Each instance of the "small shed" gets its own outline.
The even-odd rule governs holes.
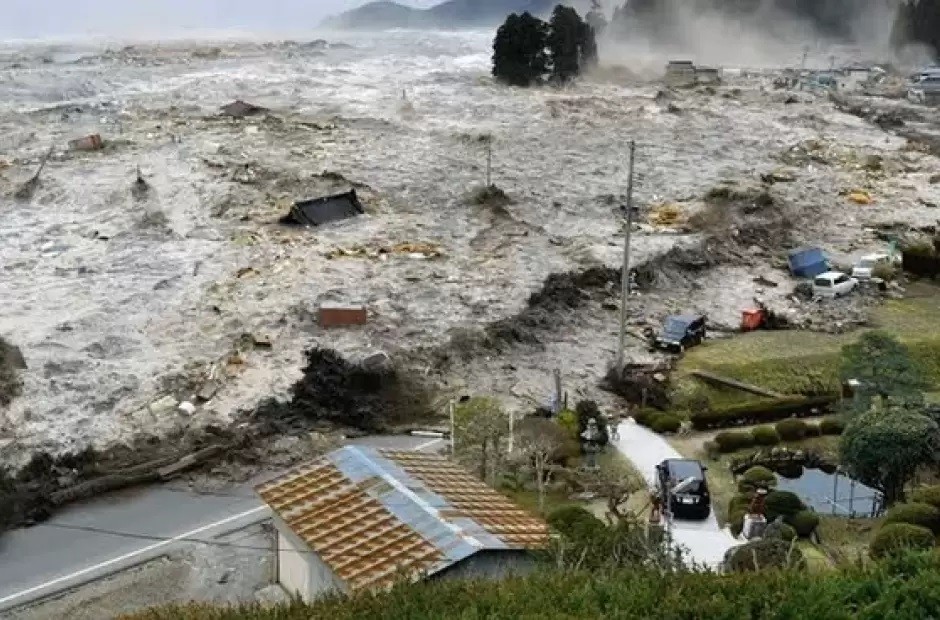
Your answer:
[[[496,578],[531,571],[536,563],[530,552],[545,547],[549,539],[548,525],[520,508],[447,458],[417,452],[381,451],[369,447],[347,446],[257,487],[258,494],[272,508],[277,535],[277,580],[286,590],[310,601],[328,594],[387,588],[400,581],[464,578]]]
[[[829,270],[829,262],[822,250],[817,247],[805,247],[790,252],[788,256],[788,263],[792,276],[803,278],[813,278]]]
[[[696,68],[692,61],[683,60],[679,61],[669,61],[666,68],[666,83],[671,86],[681,86],[694,85],[696,81]]]

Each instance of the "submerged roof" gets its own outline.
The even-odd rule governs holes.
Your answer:
[[[282,218],[282,223],[290,223],[305,226],[317,226],[327,223],[357,216],[364,213],[364,209],[354,189],[348,192],[295,203],[292,207],[290,213]]]
[[[548,540],[548,526],[444,457],[413,452],[383,451],[361,446],[347,446],[255,488],[272,509],[352,590],[388,586],[405,574],[412,577],[434,574],[482,550],[518,550],[543,548]]]

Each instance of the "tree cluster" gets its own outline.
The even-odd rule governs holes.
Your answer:
[[[940,427],[924,404],[923,391],[927,385],[921,373],[912,360],[908,349],[892,336],[877,332],[870,332],[863,335],[858,342],[843,347],[841,374],[843,381],[853,380],[857,382],[853,399],[845,414],[849,419],[841,439],[842,461],[856,478],[883,493],[885,504],[890,506],[905,499],[904,488],[920,468],[936,464],[940,448]]]
[[[940,58],[940,0],[904,0],[899,6],[892,34],[893,43],[898,47],[913,43],[919,43],[930,47],[935,57]]]
[[[553,11],[550,21],[546,23],[527,12],[510,15],[498,30],[493,45],[493,74],[498,80],[511,85],[525,87],[542,83],[547,79],[559,83],[566,83],[597,63],[598,55],[595,27],[583,20],[576,10],[559,4]],[[588,15],[595,25],[603,18],[598,11]]]

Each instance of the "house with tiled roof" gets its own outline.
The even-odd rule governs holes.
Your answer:
[[[400,581],[473,577],[497,577],[530,571],[534,564],[533,552],[548,545],[548,526],[445,457],[415,452],[384,451],[362,446],[347,446],[257,487],[258,494],[271,507],[277,532],[277,579],[287,591],[309,601],[330,592],[348,593],[361,590],[386,588]]]

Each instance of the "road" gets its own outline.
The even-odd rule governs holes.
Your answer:
[[[201,494],[157,486],[134,489],[113,493],[67,507],[48,521],[33,527],[9,532],[0,537],[0,612],[62,591],[163,555],[184,541],[205,540],[265,519],[269,510],[254,493],[253,481],[210,494]],[[443,447],[443,440],[424,437],[368,437],[349,441],[385,449],[430,450]],[[85,528],[131,533],[139,536],[127,537],[75,528]]]
[[[674,542],[687,550],[689,558],[697,564],[717,569],[721,566],[726,550],[742,543],[719,525],[713,511],[707,520],[699,521],[672,520],[671,531]],[[612,444],[633,463],[644,477],[651,488],[655,487],[656,481],[655,467],[665,459],[684,458],[661,436],[629,419],[618,426],[619,439],[612,439]]]

